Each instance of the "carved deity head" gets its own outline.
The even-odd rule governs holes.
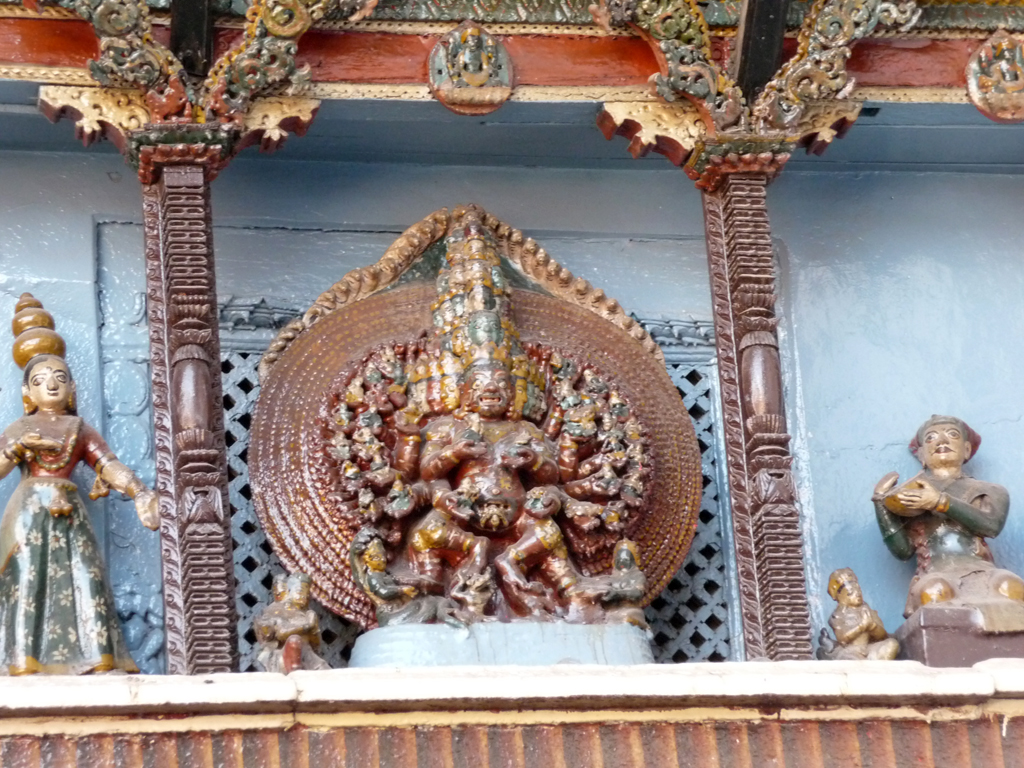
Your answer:
[[[910,447],[925,468],[933,471],[940,470],[957,470],[973,456],[981,442],[981,437],[964,422],[956,417],[933,415],[919,429]]]
[[[625,539],[617,542],[613,555],[613,566],[616,571],[622,572],[634,569],[638,567],[638,556],[635,544],[631,541]]]
[[[304,609],[308,606],[311,587],[311,579],[306,573],[297,572],[292,574],[287,578],[286,587],[286,597],[287,601],[292,608]]]
[[[842,606],[847,607],[858,607],[863,604],[862,592],[857,578],[851,568],[843,568],[835,571],[831,574],[828,586],[828,594]]]
[[[512,398],[514,390],[511,374],[505,366],[497,363],[475,365],[468,369],[465,375],[462,387],[462,404],[465,409],[478,414],[485,419],[492,420],[499,419],[506,413]]]
[[[370,541],[362,555],[363,562],[369,571],[380,572],[385,571],[387,564],[386,553],[383,543],[380,538],[375,538]]]
[[[62,358],[52,355],[40,355],[33,359],[25,369],[22,392],[27,412],[41,411],[49,413],[74,413],[75,387],[68,365]]]

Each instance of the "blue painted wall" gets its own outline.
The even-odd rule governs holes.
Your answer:
[[[831,610],[823,584],[832,568],[849,565],[859,572],[867,594],[890,627],[897,626],[912,567],[892,560],[875,531],[869,498],[874,481],[891,468],[908,477],[916,467],[905,446],[917,425],[932,412],[952,412],[968,420],[985,438],[979,457],[969,465],[977,476],[1006,484],[1015,498],[1024,499],[1020,470],[1024,406],[1017,385],[1024,372],[1016,341],[1024,336],[1024,310],[1021,305],[1024,177],[985,174],[901,173],[813,173],[791,170],[769,189],[769,202],[780,258],[786,391],[807,538],[809,587],[817,626]],[[641,315],[710,318],[700,201],[689,180],[677,170],[611,170],[463,167],[288,162],[286,154],[277,160],[240,159],[214,183],[220,292],[250,296],[256,292],[305,303],[352,266],[372,262],[395,233],[441,205],[475,201],[538,239],[557,258]],[[149,440],[111,423],[99,393],[113,409],[131,404],[136,380],[117,365],[101,369],[100,347],[138,342],[139,327],[101,328],[104,318],[132,316],[142,276],[139,186],[117,155],[0,152],[0,317],[9,316],[18,293],[32,289],[57,316],[82,395],[83,415],[108,433],[144,473],[151,470]],[[156,580],[157,563],[131,553],[154,552],[152,538],[115,507],[95,505],[94,521],[102,533],[112,518],[122,539],[105,538],[115,582]],[[1011,510],[1010,524],[993,549],[1006,565],[1024,572],[1024,515]],[[9,422],[20,414],[18,371],[10,364],[0,366],[0,421]],[[107,287],[99,298],[98,275],[103,268]]]
[[[900,624],[913,564],[893,559],[880,540],[870,499],[874,485],[885,472],[896,469],[905,480],[920,469],[906,447],[920,424],[933,413],[959,415],[983,437],[982,448],[966,469],[975,476],[1007,486],[1014,501],[1007,527],[992,546],[998,563],[1024,574],[1024,394],[1019,383],[1024,379],[1024,264],[1022,260],[1024,176],[927,173],[820,174],[787,172],[770,190],[771,218],[779,246],[787,400],[802,501],[809,552],[810,591],[818,625],[826,620],[834,605],[824,592],[832,569],[849,565],[858,573],[867,598],[891,630]]]

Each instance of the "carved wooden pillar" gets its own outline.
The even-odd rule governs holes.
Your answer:
[[[167,663],[169,673],[196,674],[231,671],[237,667],[236,613],[227,484],[209,184],[223,155],[220,146],[166,145],[141,149],[140,176],[143,182],[145,245],[158,489],[160,496]]]
[[[811,633],[799,515],[797,510],[785,416],[775,314],[775,278],[770,225],[766,205],[766,187],[771,176],[766,172],[727,173],[716,190],[703,192],[707,245],[710,269],[733,522],[745,646],[747,659],[798,659],[811,657]]]

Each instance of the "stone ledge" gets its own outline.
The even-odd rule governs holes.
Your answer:
[[[915,662],[767,662],[642,665],[623,667],[567,665],[548,667],[464,667],[401,669],[351,669],[322,672],[296,672],[289,676],[270,674],[225,674],[200,677],[161,676],[36,677],[4,678],[0,683],[0,718],[122,716],[229,713],[304,713],[557,710],[661,710],[695,707],[888,707],[929,706],[946,708],[981,703],[994,698],[1024,697],[1024,660],[998,660],[963,669],[932,669]]]

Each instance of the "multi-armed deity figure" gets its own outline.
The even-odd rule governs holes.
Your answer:
[[[616,559],[617,570],[609,576],[593,575],[607,568],[617,542],[630,534],[642,515],[649,466],[642,429],[622,396],[602,373],[549,349],[521,343],[515,326],[510,293],[491,234],[470,216],[446,240],[446,261],[437,278],[437,297],[432,306],[434,335],[413,344],[381,346],[366,358],[334,401],[325,449],[337,467],[337,486],[333,497],[341,517],[365,527],[352,544],[352,574],[375,602],[379,624],[563,619],[583,623],[617,621],[644,624],[637,606],[645,590],[635,548],[626,548]]]
[[[15,363],[24,370],[22,397],[26,414],[5,429],[0,444],[0,478],[19,466],[22,478],[5,510],[0,527],[0,644],[5,672],[17,675],[34,673],[77,674],[118,670],[138,672],[126,646],[104,572],[103,561],[84,505],[70,474],[84,460],[97,474],[90,498],[108,495],[111,487],[134,499],[140,521],[151,530],[158,527],[157,496],[114,456],[98,432],[76,414],[76,389],[64,357],[65,341],[56,333],[52,316],[28,293],[17,302],[13,323]]]
[[[974,479],[963,471],[963,466],[977,451],[982,438],[961,420],[950,416],[933,416],[920,427],[910,447],[923,466],[923,471],[899,486],[897,473],[889,473],[877,484],[873,498],[878,522],[887,548],[903,561],[917,555],[917,570],[910,587],[904,615],[909,616],[922,607],[936,604],[969,607],[980,611],[987,632],[1024,631],[1024,581],[1014,573],[997,567],[985,539],[999,535],[1009,514],[1009,495],[1003,486]]]

